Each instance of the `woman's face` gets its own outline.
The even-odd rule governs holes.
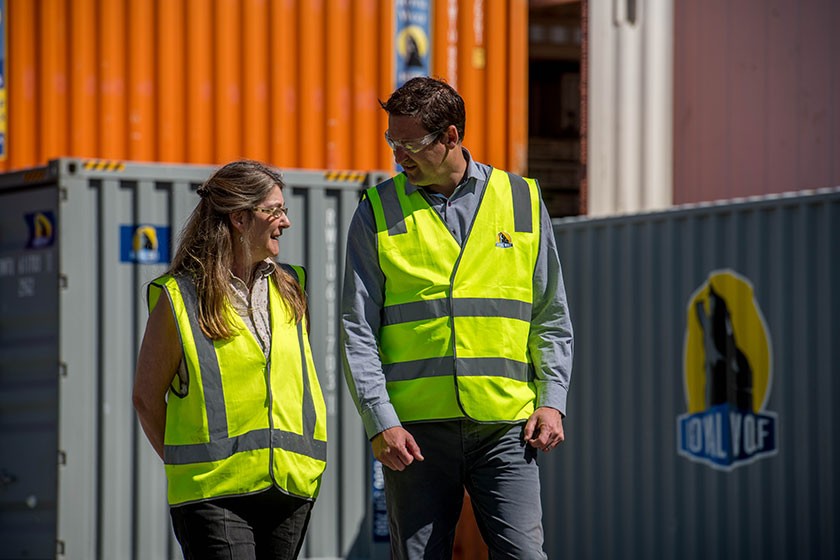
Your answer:
[[[257,209],[253,210],[251,224],[247,231],[247,235],[253,265],[270,257],[276,257],[279,253],[279,238],[285,229],[290,227],[291,223],[285,212],[277,210],[285,207],[285,201],[280,187],[275,185],[270,194],[258,204]],[[275,217],[271,211],[279,215]]]

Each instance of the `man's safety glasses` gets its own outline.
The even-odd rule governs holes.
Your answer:
[[[444,129],[442,129],[419,138],[407,140],[394,140],[390,135],[388,131],[385,132],[385,138],[387,143],[392,150],[395,150],[399,147],[411,153],[417,153],[424,149],[437,139]]]

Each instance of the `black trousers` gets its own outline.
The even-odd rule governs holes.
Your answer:
[[[171,507],[170,512],[175,534],[180,544],[185,560],[295,560],[299,555],[309,521],[313,502],[287,495],[274,487],[265,491],[246,496],[214,499],[207,501]]]

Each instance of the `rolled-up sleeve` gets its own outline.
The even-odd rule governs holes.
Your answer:
[[[545,406],[557,409],[565,416],[566,412],[566,401],[572,372],[573,350],[573,331],[558,252],[551,222],[545,205],[541,203],[541,237],[539,253],[534,273],[533,290],[533,301],[529,348],[535,369],[537,392],[537,407]]]
[[[375,223],[370,203],[366,199],[361,201],[352,219],[348,232],[345,273],[342,300],[342,345],[345,380],[361,417],[368,439],[387,429],[401,424],[389,398],[379,352],[378,335],[384,298],[384,276],[379,268]]]

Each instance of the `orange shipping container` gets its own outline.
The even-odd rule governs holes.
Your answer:
[[[388,123],[378,103],[395,87],[395,0],[6,0],[7,60],[6,80],[8,121],[5,159],[0,162],[0,172],[35,166],[61,156],[161,162],[216,164],[240,157],[262,159],[284,168],[337,169],[391,169],[394,162],[381,136]],[[462,93],[468,106],[465,144],[479,160],[524,174],[527,164],[527,0],[430,0],[431,74],[446,79]]]

